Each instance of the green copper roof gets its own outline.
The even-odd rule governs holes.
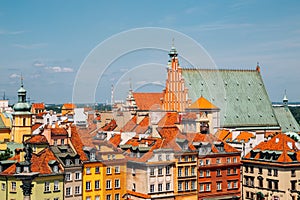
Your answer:
[[[183,69],[183,75],[186,85],[189,90],[189,97],[194,101],[198,99],[201,95],[215,105],[220,108],[220,123],[221,127],[229,128],[240,127],[266,127],[279,126],[274,113],[274,112],[259,71],[255,70],[231,70],[223,69],[225,70],[207,69]]]
[[[274,111],[277,119],[281,128],[283,133],[288,132],[300,132],[300,127],[299,125],[290,111],[288,107],[281,106],[279,107],[274,107]]]

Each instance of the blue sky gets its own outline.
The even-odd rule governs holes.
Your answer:
[[[262,74],[267,90],[272,101],[281,101],[286,88],[290,101],[300,101],[299,79],[300,71],[300,1],[295,1],[205,1],[80,1],[30,1],[0,1],[0,97],[5,93],[12,103],[16,101],[16,92],[19,87],[20,73],[24,75],[24,84],[32,101],[51,103],[61,103],[71,101],[74,81],[77,73],[84,60],[97,45],[113,35],[133,28],[150,27],[159,27],[172,29],[183,33],[194,39],[206,49],[219,68],[254,69],[258,61],[260,63]],[[101,102],[110,101],[110,85],[118,82],[118,77],[137,63],[153,63],[167,64],[168,58],[166,52],[161,53],[145,51],[121,59],[113,64],[120,74],[111,73],[108,81],[104,84],[99,83],[97,91],[96,100]],[[164,82],[165,77],[159,80],[153,77],[153,81]],[[131,79],[136,88],[141,87]],[[178,50],[180,54],[180,46],[176,46]],[[165,72],[163,66],[161,72]],[[170,47],[172,42],[170,37]]]

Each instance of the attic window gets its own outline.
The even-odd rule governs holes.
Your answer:
[[[58,166],[56,165],[53,166],[53,171],[54,173],[58,173]]]

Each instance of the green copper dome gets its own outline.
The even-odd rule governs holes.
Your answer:
[[[27,91],[24,89],[23,85],[23,83],[18,91],[18,101],[14,106],[13,108],[15,112],[30,112],[31,108],[30,104],[26,102],[26,95]]]

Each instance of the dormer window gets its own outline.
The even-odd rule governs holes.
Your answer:
[[[56,165],[53,166],[53,171],[54,173],[58,173],[58,166]]]
[[[78,165],[80,161],[77,157],[75,160],[75,164]]]
[[[90,156],[90,160],[95,160],[95,152],[91,152]]]
[[[70,159],[66,159],[66,165],[69,166],[71,162]]]
[[[16,168],[16,173],[21,173],[21,168],[22,167],[18,166]]]

